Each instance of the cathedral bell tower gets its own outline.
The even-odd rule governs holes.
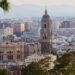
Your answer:
[[[41,46],[41,53],[44,54],[50,54],[51,50],[52,45],[51,47],[52,43],[51,45],[51,21],[50,17],[47,13],[47,10],[45,10],[45,13],[42,18],[41,23],[40,37],[42,39],[40,40]]]

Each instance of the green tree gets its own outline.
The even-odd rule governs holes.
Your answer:
[[[47,57],[43,59],[42,59],[38,62],[44,70],[47,70],[51,68],[50,66],[51,62],[51,57]]]
[[[56,62],[56,64],[54,68],[55,69],[53,69],[49,71],[55,73],[55,75],[75,75],[75,51],[71,52],[69,52],[64,54],[63,56],[58,58]]]
[[[23,68],[21,72],[22,74],[20,75],[48,75],[44,73],[44,69],[43,71],[39,63],[35,62],[32,62],[32,63],[27,66],[28,67]]]
[[[9,75],[9,70],[7,69],[0,69],[0,75]]]
[[[0,6],[4,11],[8,11],[9,9],[9,2],[6,0],[0,0]]]

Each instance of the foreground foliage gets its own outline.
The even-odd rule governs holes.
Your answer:
[[[10,6],[9,7],[9,2],[6,0],[0,0],[0,6],[4,11],[8,11]]]
[[[22,69],[22,74],[20,75],[43,75],[44,72],[40,66],[41,65],[36,62],[33,62],[26,67]]]
[[[9,70],[7,69],[0,69],[0,75],[9,75]]]
[[[53,69],[49,71],[56,75],[75,75],[75,52],[73,51],[74,52],[70,52],[66,53],[61,57],[57,59],[56,64],[54,68],[55,69]]]
[[[42,61],[40,61],[36,63],[37,62],[33,62],[26,67],[22,69],[22,74],[20,75],[75,75],[75,52],[73,51],[74,52],[69,52],[65,53],[62,57],[57,58],[56,62],[55,60],[55,65],[53,69],[51,69],[47,70],[47,69],[49,66],[50,58],[49,58],[45,59],[47,58],[40,60]]]

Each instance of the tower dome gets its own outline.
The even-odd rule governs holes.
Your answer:
[[[46,20],[50,20],[50,17],[47,12],[47,9],[45,9],[45,13],[42,18],[42,21]]]

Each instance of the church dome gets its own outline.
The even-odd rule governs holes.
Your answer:
[[[47,10],[45,10],[45,14],[43,15],[42,20],[47,20],[45,19],[50,20],[50,16],[47,14]]]
[[[51,17],[47,14],[47,10],[45,10],[45,15],[44,13],[43,18],[48,18]]]

